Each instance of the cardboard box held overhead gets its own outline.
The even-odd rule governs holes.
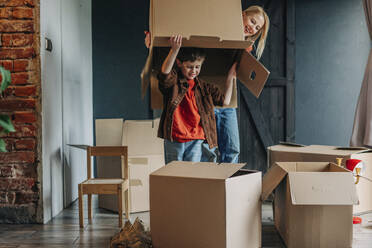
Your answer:
[[[237,78],[257,97],[259,96],[269,75],[269,71],[249,53],[244,50],[253,43],[244,40],[242,17],[242,8],[240,0],[205,0],[201,1],[197,0],[190,0],[186,1],[180,0],[150,0],[150,14],[149,19],[151,36],[152,40],[148,58],[141,74],[142,82],[142,96],[144,96],[149,85],[151,85],[151,105],[153,109],[159,109],[163,107],[162,95],[158,89],[158,82],[156,76],[163,62],[169,51],[169,37],[176,34],[181,34],[183,37],[182,45],[186,47],[197,47],[206,48],[207,56],[199,77],[210,83],[215,83],[222,89],[226,79],[228,71],[234,62],[238,61],[239,67],[237,74]],[[237,107],[236,85],[235,85],[232,99],[230,105],[225,107]]]
[[[323,248],[352,247],[353,228],[352,219],[353,204],[358,204],[358,199],[353,176],[351,172],[332,163],[292,162],[280,162],[273,165],[265,175],[263,179],[262,200],[265,200],[271,192],[275,189],[274,209],[274,220],[276,228],[286,244],[288,248]]]
[[[364,176],[368,178],[372,178],[372,151],[365,148],[327,146],[321,145],[313,145],[307,146],[295,144],[290,144],[284,143],[279,145],[268,147],[268,163],[269,167],[273,166],[276,162],[331,162],[336,163],[336,158],[342,158],[342,164],[345,168],[345,163],[347,159],[358,159],[363,161],[365,167]],[[354,213],[360,213],[372,210],[372,183],[364,179],[362,177],[356,187],[360,202],[358,206],[354,206]]]
[[[165,165],[164,159],[163,144],[163,140],[157,137],[157,130],[159,123],[159,119],[153,120],[128,120],[123,123],[123,119],[96,119],[96,145],[123,145],[128,146],[128,157],[130,185],[130,196],[129,198],[130,212],[140,212],[149,210],[149,177],[150,173]],[[97,176],[105,178],[116,178],[120,173],[120,159],[113,157],[98,157],[97,162]],[[106,195],[99,195],[99,207],[115,211],[117,211],[117,200],[116,196]]]
[[[154,172],[150,176],[150,221],[152,240],[154,247],[171,248],[238,248],[261,247],[261,204],[260,200],[261,190],[261,172],[241,170],[244,164],[226,164],[200,163],[175,161]]]

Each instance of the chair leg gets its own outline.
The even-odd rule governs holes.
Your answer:
[[[88,219],[91,224],[92,221],[92,194],[88,194]]]
[[[122,228],[123,224],[123,195],[122,187],[120,184],[118,187],[118,207],[119,223],[119,228]]]
[[[84,226],[84,216],[83,203],[83,199],[82,184],[79,184],[78,187],[79,203],[79,224],[82,229]]]
[[[129,209],[129,189],[130,188],[126,189],[124,193],[125,195],[125,211],[127,220],[130,220]]]

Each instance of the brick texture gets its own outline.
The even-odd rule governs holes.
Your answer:
[[[32,34],[16,33],[12,33],[14,34],[3,34],[1,37],[2,46],[5,47],[19,47],[32,45],[32,44],[34,40],[34,35]]]
[[[0,114],[10,115],[16,131],[3,137],[8,152],[4,153],[0,152],[0,223],[33,223],[42,221],[39,216],[42,208],[39,204],[41,195],[40,182],[41,175],[38,175],[41,153],[38,144],[40,140],[40,103],[39,90],[41,84],[40,80],[39,37],[39,16],[35,16],[39,13],[39,0],[0,0],[0,65],[10,71],[12,80],[11,84],[3,94],[4,97],[0,98]]]

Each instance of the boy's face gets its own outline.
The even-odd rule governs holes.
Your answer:
[[[244,31],[244,35],[249,37],[255,35],[263,26],[265,21],[263,15],[258,13],[251,13],[248,15],[247,15],[243,13],[243,21]]]
[[[180,69],[182,73],[187,80],[191,80],[198,76],[201,70],[202,65],[204,61],[204,59],[199,59],[192,62],[191,61],[187,61],[181,62],[181,61],[177,59],[177,65]]]

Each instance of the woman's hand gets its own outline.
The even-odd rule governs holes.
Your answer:
[[[235,62],[230,69],[228,73],[228,78],[236,78],[236,74],[237,74],[236,72],[237,62]]]
[[[173,50],[178,51],[182,45],[182,35],[172,35],[170,39],[170,45]]]
[[[144,42],[146,47],[149,48],[150,48],[151,44],[151,33],[148,31],[144,31],[145,35],[145,39]]]

